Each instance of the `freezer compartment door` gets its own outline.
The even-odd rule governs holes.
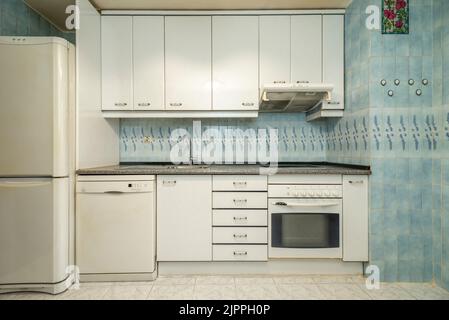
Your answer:
[[[66,278],[66,270],[68,263],[68,242],[69,178],[60,179],[0,179],[0,284],[47,284],[59,282]]]
[[[64,177],[68,176],[68,148],[69,144],[68,127],[69,120],[68,113],[68,47],[58,43],[32,43],[32,38],[25,38],[19,43],[6,43],[0,40],[0,99],[1,103],[0,114],[0,145],[2,149],[0,156],[0,177],[34,177],[43,176]]]

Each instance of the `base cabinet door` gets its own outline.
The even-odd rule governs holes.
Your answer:
[[[344,176],[343,181],[343,261],[368,261],[368,233],[369,235],[368,216],[369,209],[368,200],[368,176]]]
[[[178,176],[174,175],[164,176],[158,176],[157,185],[157,261],[212,261],[212,203],[211,199],[212,187],[212,176]]]

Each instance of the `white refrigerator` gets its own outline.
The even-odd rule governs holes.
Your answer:
[[[69,266],[73,233],[70,229],[74,206],[73,201],[74,162],[75,156],[74,66],[75,62],[74,46],[62,39],[51,37],[0,37],[0,292],[11,291],[41,291],[55,294],[66,290],[72,280]]]

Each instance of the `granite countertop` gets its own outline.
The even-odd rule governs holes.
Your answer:
[[[305,163],[300,166],[288,166],[288,164],[283,164],[277,168],[271,168],[258,165],[241,165],[237,164],[225,165],[185,165],[155,164],[127,164],[77,170],[77,174],[82,175],[185,175],[250,175],[297,174],[332,174],[355,175],[370,175],[371,171],[369,167],[359,166],[324,163],[317,164],[313,163],[309,164]]]

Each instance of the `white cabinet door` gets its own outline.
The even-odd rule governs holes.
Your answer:
[[[134,81],[134,110],[164,110],[164,18],[153,16],[137,16],[133,18],[133,59]]]
[[[332,95],[333,104],[334,103],[338,104],[339,108],[344,109],[344,15],[323,15],[323,82],[333,84],[334,88]]]
[[[290,33],[291,25],[291,16],[260,16],[260,88],[267,84],[290,83],[290,49],[291,37]]]
[[[257,110],[259,99],[259,78],[258,74],[259,48],[259,43],[258,36],[259,28],[258,17],[252,16],[214,16],[213,22],[213,110]]]
[[[103,16],[101,30],[102,54],[102,110],[133,110],[133,95],[132,72],[133,68],[132,55],[132,17],[118,16]]]
[[[212,261],[212,204],[211,200],[212,188],[212,176],[175,176],[158,176],[157,181],[157,261]]]
[[[322,15],[297,15],[291,17],[291,74],[292,82],[301,82],[322,83]]]
[[[166,110],[211,110],[211,17],[192,16],[188,17],[171,16],[165,18],[166,74]]]
[[[343,261],[368,261],[368,235],[369,231],[368,220],[368,181],[369,183],[368,176],[344,176],[343,181]]]

